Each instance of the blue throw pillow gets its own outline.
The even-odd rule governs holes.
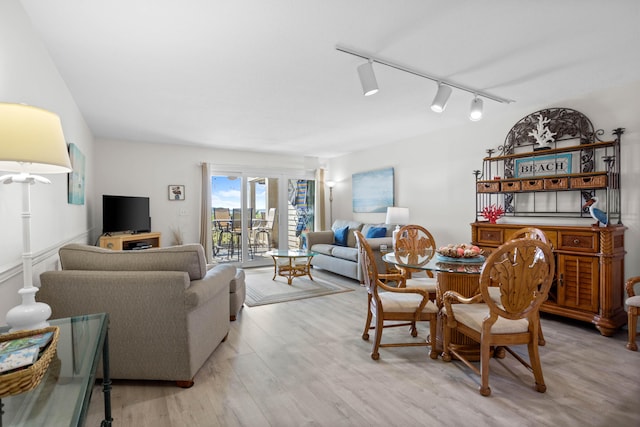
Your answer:
[[[334,239],[336,244],[340,246],[347,246],[349,228],[350,227],[346,226],[345,227],[337,229],[334,232]]]
[[[387,228],[383,227],[371,227],[367,232],[366,238],[375,238],[386,237]]]

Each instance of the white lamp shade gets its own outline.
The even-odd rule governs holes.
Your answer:
[[[374,72],[372,62],[368,62],[361,65],[357,68],[359,76],[363,90],[364,95],[367,96],[372,95],[378,92],[378,86]]]
[[[63,133],[60,120],[57,115],[46,110],[35,107],[20,104],[0,103],[0,171],[19,172],[42,174],[67,173],[72,171],[66,143]]]
[[[435,112],[440,113],[444,111],[449,98],[452,92],[452,88],[444,84],[440,83],[435,97],[431,105],[431,109]]]
[[[399,207],[388,207],[387,210],[386,219],[385,223],[388,224],[405,225],[409,223],[409,208]]]
[[[329,180],[330,181],[326,181],[326,185],[330,188],[331,188],[335,187],[336,183],[337,182],[333,181]]]
[[[482,119],[483,113],[483,100],[480,98],[476,97],[472,100],[471,104],[470,115],[469,117],[471,121],[478,121]]]

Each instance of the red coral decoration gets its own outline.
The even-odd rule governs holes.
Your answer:
[[[491,224],[495,224],[497,219],[503,216],[505,212],[502,206],[493,204],[491,206],[487,206],[483,208],[482,212],[482,216],[490,222]]]

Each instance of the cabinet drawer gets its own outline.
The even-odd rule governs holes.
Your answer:
[[[594,253],[598,252],[598,234],[594,232],[570,232],[558,231],[558,250],[565,250]]]
[[[542,190],[544,185],[544,183],[543,179],[528,179],[530,180],[526,180],[522,181],[522,190],[525,191],[533,191]]]
[[[581,177],[570,178],[570,188],[605,188],[607,185],[607,175],[599,175],[595,176]]]
[[[551,245],[552,249],[557,249],[558,246],[557,241],[557,232],[554,230],[543,230],[543,232],[547,238],[547,242]],[[507,229],[505,233],[505,242],[514,239],[513,234],[520,229]]]
[[[479,245],[483,245],[498,246],[502,244],[504,240],[504,229],[498,228],[484,228],[480,227],[477,231],[477,237]]]
[[[567,189],[568,187],[568,178],[564,177],[565,178],[545,178],[544,181],[544,189],[547,190],[556,190]]]
[[[504,181],[502,182],[501,183],[501,191],[504,192],[509,192],[520,191],[521,187],[521,182],[519,181]]]
[[[499,192],[500,190],[500,182],[478,182],[477,185],[477,192],[485,193],[492,192]]]

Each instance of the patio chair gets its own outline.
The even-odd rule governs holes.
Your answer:
[[[269,208],[266,219],[262,224],[257,225],[254,229],[254,242],[256,246],[256,251],[258,245],[261,240],[266,239],[266,244],[267,250],[271,250],[272,237],[272,233],[274,229],[275,222],[277,209],[275,208]]]
[[[213,246],[214,255],[218,254],[223,246],[226,246],[228,258],[234,252],[234,241],[232,231],[232,220],[229,208],[218,207],[213,209]]]

